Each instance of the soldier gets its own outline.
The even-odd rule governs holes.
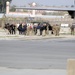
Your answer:
[[[53,29],[55,36],[59,36],[60,26],[57,24],[53,26]]]
[[[74,24],[72,24],[71,28],[70,26],[71,31],[71,35],[74,35]]]

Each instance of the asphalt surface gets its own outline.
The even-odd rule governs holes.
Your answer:
[[[5,67],[19,69],[66,69],[67,63],[67,59],[74,59],[75,57],[75,40],[73,39],[65,40],[61,39],[63,40],[59,39],[46,39],[42,40],[8,40],[10,41],[4,40],[0,40],[0,65],[1,67]]]
[[[66,75],[66,71],[65,70],[53,69],[11,69],[5,68],[1,68],[0,71],[0,75]]]

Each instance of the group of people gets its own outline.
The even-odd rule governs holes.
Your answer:
[[[8,34],[16,34],[16,28],[15,24],[11,24],[7,23],[8,24],[5,24],[4,28],[7,29]]]
[[[54,35],[59,36],[60,26],[58,25],[57,24],[52,26],[48,23],[35,23],[37,24],[32,23],[28,24],[26,23],[14,24],[10,24],[9,23],[5,24],[5,27],[3,28],[7,29],[9,34],[16,34],[17,30],[18,31],[20,35],[39,35],[37,36],[42,35],[44,36],[50,34],[48,35],[52,34],[56,34]]]

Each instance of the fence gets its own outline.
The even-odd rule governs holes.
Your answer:
[[[60,18],[43,18],[45,19],[39,18],[34,18],[33,20],[25,19],[26,18],[22,19],[11,19],[5,18],[7,19],[1,19],[0,22],[0,27],[4,27],[5,23],[11,23],[9,24],[16,23],[22,23],[26,22],[37,21],[35,22],[39,21],[43,21],[42,20],[46,22],[48,22],[52,25],[57,24],[70,24],[70,26],[73,22],[73,20],[68,18],[62,18],[64,19]]]

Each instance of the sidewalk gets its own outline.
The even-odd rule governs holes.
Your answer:
[[[52,39],[57,38],[58,39],[59,38],[64,39],[62,38],[66,39],[66,38],[70,39],[74,39],[75,37],[75,35],[65,35],[67,34],[57,36],[53,35],[40,36],[34,35],[30,36],[15,34],[17,35],[12,35],[8,34],[0,33],[0,40],[34,40],[47,39]]]
[[[65,70],[61,69],[63,70],[55,69],[16,69],[2,68],[1,66],[0,71],[0,75],[66,75],[66,70]]]
[[[61,34],[58,36],[52,35],[40,36],[35,35],[29,36],[16,34],[15,35],[11,35],[6,33],[5,30],[0,28],[0,40],[34,40],[47,39],[60,38],[66,38],[70,39],[71,38],[75,38],[75,35],[62,34]]]

